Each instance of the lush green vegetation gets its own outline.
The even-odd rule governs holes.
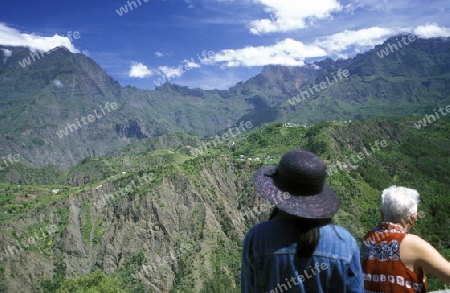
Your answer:
[[[106,276],[102,271],[96,271],[87,276],[77,278],[73,279],[69,279],[65,280],[60,288],[55,292],[60,293],[124,293],[125,291],[121,288],[120,281],[114,277],[110,277]]]
[[[139,152],[144,146],[138,145],[135,151],[131,145],[122,154],[112,157],[87,159],[63,174],[90,174],[97,168],[106,168],[97,179],[77,188],[60,186],[21,185],[6,183],[0,183],[0,220],[5,223],[24,217],[28,211],[41,209],[50,203],[61,202],[68,196],[108,181],[115,182],[116,188],[125,188],[133,178],[137,183],[132,192],[144,196],[154,187],[162,183],[163,178],[171,178],[175,181],[182,176],[191,179],[196,188],[207,193],[206,197],[216,208],[215,212],[220,216],[220,227],[229,241],[224,241],[218,236],[209,255],[213,270],[211,276],[204,276],[202,292],[224,292],[239,291],[241,238],[234,228],[224,205],[215,195],[219,191],[208,185],[202,174],[203,168],[218,164],[224,169],[231,168],[235,174],[249,183],[243,186],[239,196],[238,209],[243,213],[252,208],[251,191],[251,175],[256,169],[265,164],[276,164],[285,152],[297,148],[307,149],[320,155],[330,167],[338,161],[343,162],[373,145],[375,141],[386,140],[387,145],[357,161],[355,169],[339,169],[327,179],[341,201],[341,209],[333,220],[351,231],[360,242],[367,231],[379,221],[379,202],[382,189],[395,184],[417,189],[421,195],[422,202],[419,208],[425,216],[419,220],[413,231],[434,245],[445,257],[450,258],[450,237],[444,228],[450,223],[448,196],[450,183],[450,121],[446,117],[422,129],[415,128],[414,124],[420,117],[400,119],[377,118],[349,123],[324,122],[312,126],[271,124],[246,134],[234,141],[221,144],[210,148],[201,155],[193,156],[182,146],[145,152]],[[61,259],[55,261],[55,273],[52,279],[42,280],[39,290],[49,292],[92,292],[104,292],[113,286],[117,292],[145,292],[145,285],[138,275],[143,265],[148,264],[141,251],[126,260],[118,270],[108,277],[99,271],[76,279],[64,280],[64,266]],[[195,250],[186,250],[177,256],[176,274],[172,292],[191,292],[194,281],[190,278],[193,269],[192,262],[196,254]],[[90,202],[85,200],[81,208],[81,229],[85,244],[100,244],[106,223],[103,217],[92,219],[89,212]],[[177,239],[178,243],[197,247],[212,236],[203,233],[205,211],[195,207],[191,212],[198,219],[193,227],[192,239]],[[55,248],[53,239],[49,237],[38,243],[33,250],[48,257]],[[56,211],[56,219],[59,233],[67,226],[69,211],[65,206]],[[429,275],[430,289],[444,289],[444,284]],[[154,174],[153,179],[145,184],[138,183],[144,172]],[[163,207],[165,198],[156,194],[155,201]],[[246,218],[245,223],[248,228],[258,220]],[[31,225],[29,229],[30,236],[41,228]],[[62,190],[55,195],[50,191],[56,187]],[[0,266],[0,278],[4,272]]]

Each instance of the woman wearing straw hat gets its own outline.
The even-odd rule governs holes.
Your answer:
[[[363,277],[358,246],[353,236],[345,229],[331,223],[331,218],[339,210],[339,201],[329,186],[325,184],[326,174],[326,165],[317,155],[304,150],[294,150],[284,154],[278,166],[262,167],[254,174],[253,181],[256,188],[263,197],[276,206],[271,215],[270,220],[259,224],[250,229],[244,240],[241,274],[241,292],[273,293],[290,292],[358,292],[363,292]]]

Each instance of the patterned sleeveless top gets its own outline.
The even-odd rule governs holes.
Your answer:
[[[366,293],[425,293],[427,289],[425,272],[422,268],[419,275],[407,268],[400,259],[400,244],[407,234],[404,230],[402,226],[389,222],[383,222],[366,234],[361,249],[361,263],[364,276],[364,287]]]

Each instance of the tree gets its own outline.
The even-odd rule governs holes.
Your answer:
[[[72,279],[68,279],[64,281],[62,285],[57,291],[57,293],[118,293],[122,293],[126,292],[121,288],[120,281],[113,277],[106,276],[103,272],[99,271],[95,271],[87,276],[80,277]]]

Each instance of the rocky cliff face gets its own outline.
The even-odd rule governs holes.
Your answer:
[[[31,214],[27,218],[1,227],[5,232],[0,241],[0,247],[3,251],[5,292],[30,292],[41,285],[43,280],[55,280],[60,274],[70,277],[87,274],[96,269],[102,270],[108,274],[120,272],[127,273],[130,284],[137,284],[149,292],[167,292],[174,289],[199,291],[206,280],[218,277],[229,279],[234,286],[239,280],[240,244],[246,230],[245,221],[256,221],[258,217],[266,217],[268,212],[244,214],[238,210],[241,195],[247,191],[249,179],[245,172],[239,173],[231,167],[229,159],[205,161],[200,173],[189,173],[189,165],[180,169],[153,171],[127,175],[117,174],[100,185],[82,190]],[[53,227],[53,231],[42,234],[36,244],[25,247],[24,239],[38,238],[33,231],[45,230],[45,227]],[[254,194],[250,193],[246,200],[251,200]]]

